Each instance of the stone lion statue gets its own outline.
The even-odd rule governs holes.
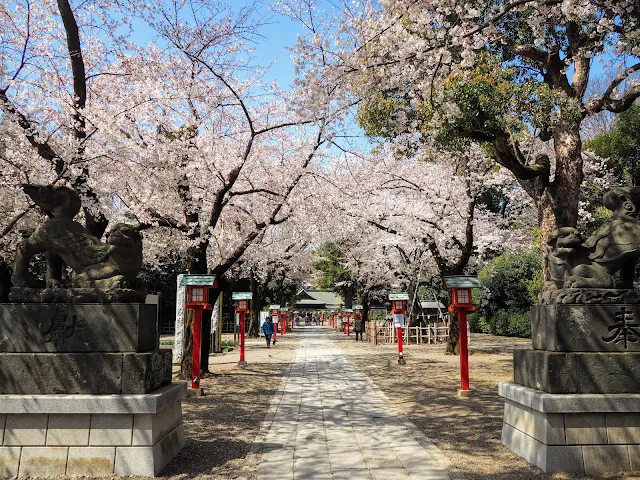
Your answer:
[[[584,242],[577,229],[570,227],[562,227],[552,233],[547,242],[545,254],[545,259],[550,279],[546,288],[568,289],[566,288],[632,289],[634,273],[640,254],[640,187],[614,187],[603,196],[603,204],[614,214]]]
[[[142,239],[140,233],[127,224],[116,224],[108,235],[106,243],[88,233],[84,227],[72,220],[81,208],[80,198],[76,192],[64,186],[51,186],[23,185],[24,191],[50,218],[36,228],[32,235],[18,245],[13,269],[12,284],[17,287],[29,287],[28,269],[29,261],[36,253],[45,253],[47,260],[47,288],[61,287],[63,262],[74,271],[73,286],[89,288],[120,288],[130,284],[134,280],[142,265]]]

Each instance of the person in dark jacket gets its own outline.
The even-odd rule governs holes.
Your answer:
[[[267,348],[270,348],[271,344],[271,340],[274,330],[274,326],[272,322],[272,319],[269,315],[265,321],[262,326],[262,330],[265,336],[267,345]]]
[[[355,320],[354,329],[356,340],[357,342],[358,340],[358,335],[360,335],[360,340],[363,341],[364,322],[363,318],[358,316]]]

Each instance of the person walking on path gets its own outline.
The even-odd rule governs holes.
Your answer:
[[[358,339],[358,333],[360,336],[360,340],[363,341],[364,319],[363,321],[362,317],[357,317],[355,320],[354,329],[356,340],[357,343]]]
[[[271,317],[267,317],[266,321],[264,322],[262,326],[262,330],[265,336],[266,340],[267,348],[270,348],[271,340],[274,330],[274,325],[273,325]]]

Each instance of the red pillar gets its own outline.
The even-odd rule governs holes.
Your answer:
[[[350,316],[348,316],[347,319],[347,335],[350,336]]]
[[[286,334],[286,332],[287,314],[283,314],[281,318],[282,328],[282,332],[281,330],[282,335]]]
[[[276,343],[276,339],[278,327],[277,323],[276,325],[274,325],[273,340],[274,346]]]
[[[402,327],[397,327],[398,345],[398,363],[401,364],[405,364],[405,361],[403,355],[403,331]]]
[[[194,311],[193,339],[192,358],[192,382],[191,389],[199,389],[200,377],[201,344],[202,332],[202,308],[195,308]]]
[[[239,312],[240,317],[239,321],[240,327],[240,359],[239,364],[246,364],[245,359],[245,312]]]
[[[466,309],[458,309],[460,336],[459,334],[460,350],[460,362],[461,384],[461,390],[465,391],[469,390],[469,375],[468,352],[467,324],[466,313]]]

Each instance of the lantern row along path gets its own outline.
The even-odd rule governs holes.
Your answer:
[[[438,461],[444,459],[437,449],[408,420],[391,411],[387,397],[354,365],[346,359],[337,346],[338,332],[324,328],[298,327],[294,330],[302,337],[295,359],[283,380],[262,426],[260,437],[253,446],[263,452],[258,472],[258,480],[386,479],[450,480],[461,477],[448,474]]]

